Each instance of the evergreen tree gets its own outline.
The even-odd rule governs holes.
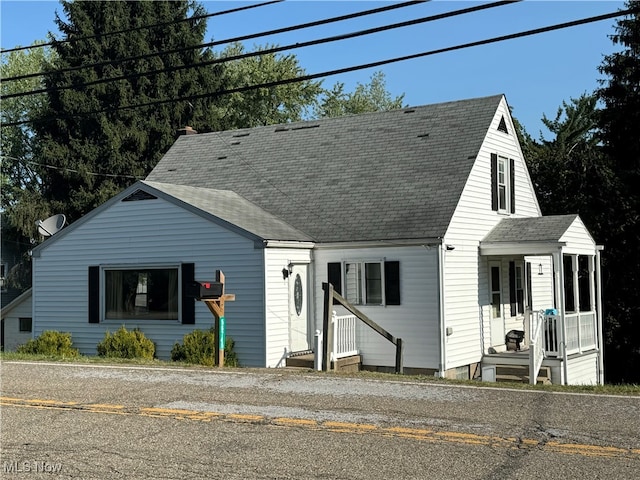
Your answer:
[[[57,18],[56,22],[65,42],[54,42],[57,60],[46,76],[45,85],[49,89],[46,106],[40,118],[34,119],[34,128],[38,136],[38,161],[48,166],[38,172],[42,179],[41,196],[50,213],[65,213],[72,222],[140,178],[144,178],[174,141],[177,130],[189,124],[197,130],[209,130],[217,127],[211,108],[212,97],[190,101],[177,101],[138,108],[123,108],[152,102],[181,98],[219,91],[219,67],[175,69],[170,68],[194,64],[212,58],[211,51],[187,48],[202,44],[206,27],[206,20],[183,21],[189,17],[205,13],[201,5],[190,1],[120,1],[78,2],[62,0],[62,4],[67,21]],[[166,53],[137,60],[125,60],[135,56],[185,49],[177,53]],[[87,82],[122,76],[127,79],[83,86]],[[166,72],[142,76],[138,73],[170,69]],[[128,30],[125,34],[107,35],[107,33]],[[136,28],[155,24],[164,24],[150,28]],[[73,89],[60,89],[75,84]],[[63,69],[83,67],[69,71]]]
[[[605,286],[606,309],[608,324],[605,357],[609,380],[619,382],[640,382],[640,297],[637,292],[640,285],[640,181],[640,138],[638,134],[640,122],[640,7],[640,1],[627,1],[627,8],[636,8],[636,13],[618,20],[612,40],[621,50],[605,57],[599,69],[606,77],[597,93],[604,106],[600,114],[599,123],[605,150],[612,160],[613,169],[620,183],[619,200],[614,211],[612,238],[605,249],[608,282]]]

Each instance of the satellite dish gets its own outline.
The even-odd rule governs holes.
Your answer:
[[[37,219],[36,224],[38,227],[38,232],[42,235],[46,237],[52,236],[59,232],[64,226],[66,221],[66,218],[64,214],[58,214],[50,217],[43,221]]]

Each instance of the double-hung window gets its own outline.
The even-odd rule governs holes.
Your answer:
[[[492,210],[502,213],[515,213],[515,161],[499,154],[491,154],[492,199]]]
[[[343,294],[350,303],[358,305],[400,305],[400,294],[399,261],[345,261],[343,262],[333,262],[328,264],[328,279],[338,293]]]

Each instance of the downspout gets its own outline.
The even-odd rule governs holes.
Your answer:
[[[446,361],[446,355],[445,351],[446,343],[445,316],[445,306],[444,261],[445,260],[443,239],[442,238],[438,248],[438,311],[440,326],[440,362],[438,376],[445,379]]]
[[[596,281],[597,287],[596,300],[598,331],[598,368],[599,384],[604,385],[604,353],[603,330],[602,294],[601,269],[601,251],[603,250],[603,246],[596,246]]]

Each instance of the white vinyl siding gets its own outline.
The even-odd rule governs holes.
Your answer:
[[[470,174],[445,236],[445,243],[456,248],[445,253],[444,277],[445,313],[445,328],[450,327],[453,333],[446,338],[446,370],[480,361],[485,348],[490,342],[490,303],[487,259],[479,256],[479,243],[506,214],[492,211],[491,154],[497,154],[514,160],[515,213],[509,216],[522,217],[537,217],[541,214],[510,116],[508,106],[503,98],[496,112]],[[503,284],[503,308],[509,309],[508,266],[502,268]],[[498,131],[498,125],[504,116],[510,134]],[[517,326],[515,322],[510,322],[504,328]]]
[[[286,354],[290,351],[289,338],[289,279],[283,277],[282,270],[287,268],[290,263],[310,263],[312,252],[308,249],[282,248],[266,248],[265,253],[265,261],[266,271],[265,278],[266,324],[265,328],[266,334],[266,367],[280,367],[285,366]],[[308,296],[311,297],[313,291],[310,273],[308,283]],[[309,334],[314,335],[313,320],[309,319]],[[308,313],[310,317],[314,314],[311,306]]]
[[[322,283],[328,280],[327,275],[328,263],[358,260],[363,262],[398,261],[400,278],[400,305],[359,305],[358,309],[396,337],[402,338],[404,343],[404,368],[438,369],[440,360],[440,345],[438,291],[437,247],[412,246],[408,247],[329,249],[315,249],[315,265],[316,329],[322,329],[323,301]],[[358,323],[358,345],[365,365],[391,367],[395,366],[395,346],[364,324]]]
[[[593,255],[595,244],[590,234],[579,217],[578,216],[560,239],[561,242],[566,242],[567,244],[563,249],[563,254],[572,254]]]
[[[573,356],[568,359],[567,368],[567,384],[572,385],[594,385],[598,384],[598,355],[595,351],[590,353]]]
[[[34,336],[51,329],[71,332],[74,343],[83,354],[96,355],[96,344],[103,339],[106,331],[116,331],[123,323],[128,329],[139,328],[156,343],[156,356],[167,359],[175,342],[181,342],[184,334],[196,329],[208,329],[213,325],[214,317],[203,302],[196,302],[196,324],[182,324],[178,321],[126,321],[110,320],[95,324],[88,323],[88,267],[112,265],[178,265],[182,263],[195,263],[195,280],[214,280],[216,269],[222,270],[226,277],[226,292],[236,294],[236,301],[225,304],[226,334],[233,338],[240,363],[247,366],[264,366],[264,294],[262,249],[256,248],[253,241],[167,201],[157,199],[128,202],[116,201],[103,208],[63,237],[49,239],[50,245],[45,245],[33,259],[34,273],[33,290],[34,294]]]

